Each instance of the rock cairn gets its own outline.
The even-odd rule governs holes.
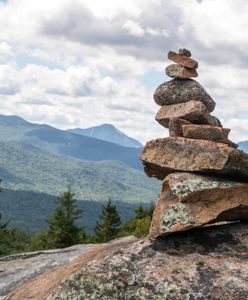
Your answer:
[[[154,236],[165,235],[174,232],[187,230],[193,228],[224,221],[237,221],[248,220],[248,155],[242,151],[236,149],[237,145],[228,139],[230,129],[223,128],[219,119],[211,114],[215,107],[215,102],[198,82],[189,78],[197,76],[198,62],[191,58],[191,52],[186,49],[180,49],[178,53],[169,51],[168,58],[177,64],[168,65],[165,71],[167,75],[173,79],[160,85],[154,92],[154,101],[161,106],[156,116],[156,121],[169,130],[169,137],[149,141],[144,148],[140,158],[143,162],[145,171],[148,176],[157,178],[163,181],[162,189],[155,208],[150,229],[150,235]]]

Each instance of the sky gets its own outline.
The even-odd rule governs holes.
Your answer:
[[[213,114],[220,119],[224,127],[231,128],[230,138],[234,141],[248,140],[248,0],[127,0],[123,1],[109,0],[0,0],[0,114],[17,115],[36,123],[46,123],[62,129],[78,127],[84,128],[107,123],[111,123],[121,130],[144,143],[151,139],[168,136],[168,130],[160,126],[154,119],[159,108],[153,100],[153,93],[157,86],[170,79],[165,75],[164,68],[171,63],[167,58],[167,52],[171,50],[176,51],[180,48],[190,49],[193,58],[199,62],[197,81],[201,83],[217,104]]]

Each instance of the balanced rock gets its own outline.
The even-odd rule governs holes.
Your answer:
[[[191,53],[188,49],[182,48],[184,49],[179,49],[179,53],[178,51],[179,55],[182,55],[187,57],[191,57]]]
[[[188,121],[183,119],[177,118],[171,118],[170,117],[168,126],[169,128],[169,136],[172,137],[177,137],[177,136],[181,137],[183,136],[182,127],[183,125],[187,125],[192,124]]]
[[[170,137],[150,141],[146,144],[140,157],[143,162],[145,171],[148,176],[157,178],[162,180],[169,174],[177,171],[196,172],[214,175],[228,176],[236,180],[248,182],[248,155],[242,151],[230,147],[226,144],[203,140],[188,139],[180,137]]]
[[[230,129],[217,126],[209,125],[204,125],[186,124],[182,124],[181,122],[182,130],[181,128],[182,133],[182,137],[194,139],[201,139],[219,142],[221,143],[225,143],[233,147],[237,148],[237,145],[233,143],[228,139],[228,135],[230,131]]]
[[[168,76],[173,78],[186,79],[190,78],[191,77],[198,77],[198,73],[197,73],[196,69],[191,69],[184,67],[181,66],[177,64],[172,64],[168,66],[167,66],[165,71]]]
[[[168,59],[169,59],[178,64],[184,67],[191,68],[189,69],[194,69],[198,67],[198,62],[187,56],[180,54],[177,53],[172,51],[169,51],[168,54]]]
[[[155,118],[158,123],[159,123],[166,128],[170,127],[169,126],[169,120],[173,118],[180,118],[193,123],[200,124],[207,124],[212,125],[221,126],[221,124],[219,120],[215,117],[211,116],[205,105],[201,102],[193,100],[183,103],[173,104],[169,105],[165,105],[160,108]]]
[[[248,220],[248,184],[207,176],[196,175],[191,173],[174,173],[169,175],[165,178],[160,196],[158,200],[153,214],[152,223],[150,229],[150,236],[166,235],[178,231],[183,231],[208,224],[224,221],[237,221]]]
[[[199,101],[205,104],[209,112],[213,111],[215,107],[215,103],[211,97],[207,93],[203,87],[196,81],[192,79],[183,80],[177,79],[173,79],[158,86],[154,93],[154,99],[157,104],[161,106],[166,105],[181,103],[187,102],[191,100]]]

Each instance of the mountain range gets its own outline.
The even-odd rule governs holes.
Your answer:
[[[35,124],[28,122],[17,116],[8,116],[0,115],[0,141],[7,142],[14,142],[23,143],[37,147],[60,155],[71,157],[83,160],[95,161],[108,160],[116,160],[121,161],[132,167],[140,170],[142,169],[142,165],[138,158],[142,149],[143,148],[137,148],[122,146],[114,143],[91,137],[85,136],[62,130],[46,125]],[[113,135],[117,132],[113,128]]]
[[[97,126],[83,129],[81,128],[69,129],[66,131],[81,135],[95,138],[113,143],[123,146],[128,147],[140,148],[144,146],[138,141],[128,136],[119,130],[111,124],[104,124]]]
[[[2,185],[3,191],[0,195],[0,210],[4,215],[4,220],[11,219],[14,226],[34,231],[44,228],[47,215],[56,207],[56,199],[70,184],[75,193],[75,197],[79,200],[78,204],[85,212],[83,219],[78,221],[85,226],[87,231],[92,231],[101,209],[101,205],[110,197],[117,203],[123,220],[130,216],[139,204],[148,205],[155,200],[159,192],[159,182],[144,175],[143,168],[138,158],[142,148],[139,142],[127,136],[111,125],[106,124],[86,129],[79,129],[61,130],[50,126],[30,123],[17,116],[8,116],[0,115],[0,177],[3,181]],[[243,151],[248,151],[248,142],[243,142],[238,145]]]
[[[238,143],[238,147],[240,150],[244,150],[243,151],[248,153],[248,141],[243,141]]]
[[[92,232],[101,209],[101,205],[110,197],[117,203],[122,220],[125,220],[133,214],[134,208],[141,204],[148,205],[155,200],[159,192],[159,182],[154,179],[147,178],[142,171],[142,165],[138,159],[141,148],[122,146],[115,143],[62,130],[46,125],[35,124],[28,122],[17,116],[8,116],[0,115],[0,176],[3,180],[2,184],[3,190],[0,194],[0,210],[3,214],[4,220],[10,219],[12,226],[33,232],[44,228],[46,216],[56,207],[56,198],[71,184],[75,197],[78,201],[78,206],[84,210],[84,217],[78,222],[84,225],[87,232]],[[121,133],[113,127],[107,126],[121,136],[118,142],[126,140],[133,141],[129,137]],[[137,141],[134,145],[139,145]]]

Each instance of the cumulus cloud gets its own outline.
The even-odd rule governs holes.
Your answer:
[[[132,35],[140,37],[144,36],[145,32],[143,28],[140,25],[140,24],[132,20],[129,20],[124,23],[123,28],[125,29]]]
[[[235,141],[248,139],[248,99],[247,72],[248,52],[248,18],[248,3],[244,0],[185,0],[183,6],[181,0],[127,0],[123,1],[109,0],[56,0],[50,1],[13,0],[0,4],[0,26],[5,29],[0,32],[0,81],[1,113],[16,114],[33,121],[46,123],[63,128],[72,127],[86,127],[106,123],[112,123],[129,134],[143,141],[168,134],[167,130],[155,123],[154,118],[158,108],[152,100],[153,91],[147,81],[159,78],[157,85],[161,83],[163,70],[166,64],[166,52],[171,49],[176,50],[181,47],[189,48],[194,56],[199,62],[199,81],[214,99],[217,104],[214,114],[220,118],[224,126],[232,128],[231,136]]]
[[[14,95],[15,94],[19,92],[20,88],[19,74],[17,70],[13,67],[12,66],[7,64],[2,64],[4,65],[0,65],[0,94]]]

